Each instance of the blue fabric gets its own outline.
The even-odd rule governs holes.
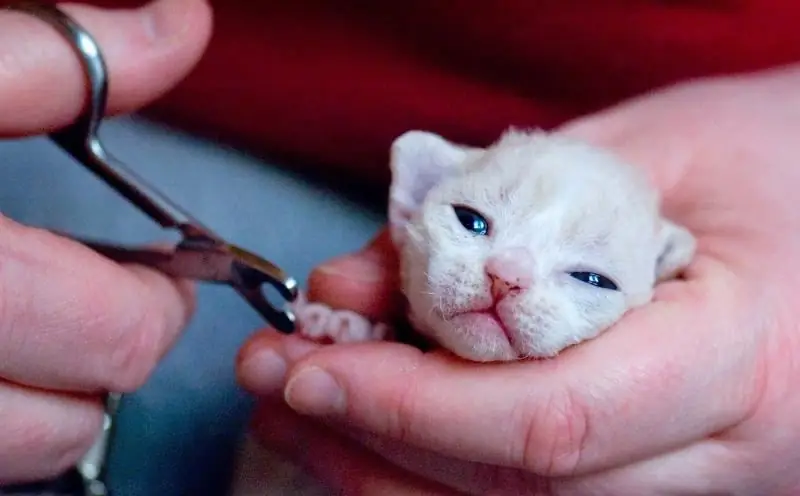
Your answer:
[[[263,326],[259,317],[228,288],[203,286],[198,291],[198,309],[190,326],[145,387],[125,399],[118,420],[119,429],[111,457],[109,480],[114,496],[224,495],[227,489],[236,444],[246,426],[252,400],[235,385],[234,360],[238,348],[252,331]],[[310,269],[324,259],[355,249],[373,236],[383,221],[384,213],[349,200],[337,192],[318,186],[264,161],[136,118],[120,118],[106,122],[101,133],[110,152],[129,165],[207,225],[238,244],[272,260],[304,283]],[[0,210],[9,217],[28,224],[126,243],[172,240],[164,232],[44,138],[0,142],[0,160],[3,164],[0,185]]]

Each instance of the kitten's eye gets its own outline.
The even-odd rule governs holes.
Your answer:
[[[459,221],[463,227],[474,234],[484,236],[488,235],[489,226],[486,218],[476,211],[467,207],[461,206],[453,206],[454,211]]]
[[[617,291],[618,289],[617,285],[607,277],[593,272],[571,272],[569,275],[576,279],[603,289]]]

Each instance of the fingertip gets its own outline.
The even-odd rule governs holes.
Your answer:
[[[65,4],[63,9],[80,21],[97,40],[107,61],[109,70],[109,112],[114,114],[131,112],[160,97],[180,82],[201,59],[211,39],[213,20],[212,8],[207,0],[153,0],[136,9],[102,9],[79,4]]]
[[[183,321],[187,322],[196,311],[197,297],[197,286],[194,281],[186,279],[178,279],[173,281],[180,297],[184,302],[186,311]]]
[[[127,265],[123,266],[146,288],[148,299],[144,302],[147,308],[159,308],[164,314],[164,342],[161,349],[166,350],[191,319],[196,306],[195,291],[195,285],[192,281],[180,279],[173,279],[160,272],[147,267],[136,265]]]
[[[402,314],[403,298],[399,291],[399,261],[387,229],[382,229],[363,249],[330,260],[315,268],[309,276],[307,293],[309,301],[324,303],[332,308],[354,311],[374,321],[384,322],[393,320]]]
[[[80,4],[62,4],[58,5],[94,37],[102,50],[109,69],[109,114],[133,111],[157,98],[177,84],[200,59],[210,39],[212,23],[211,7],[205,0],[157,0],[137,9],[109,9]],[[0,14],[0,43],[6,48],[0,60],[0,104],[5,109],[0,118],[0,135],[19,135],[48,132],[73,121],[85,103],[85,82],[77,56],[62,36],[44,22],[24,13],[3,10]]]
[[[108,42],[107,56],[112,79],[109,86],[110,111],[114,113],[125,113],[133,111],[152,102],[175,87],[200,61],[210,41],[213,27],[213,14],[211,6],[207,0],[154,0],[139,9],[139,27],[132,28],[128,38],[119,40],[114,44]]]
[[[237,380],[242,387],[251,393],[259,396],[274,395],[282,389],[287,368],[286,361],[273,348],[255,348],[246,357],[239,361],[237,369]]]
[[[284,399],[288,405],[296,411],[305,415],[330,418],[352,413],[348,407],[351,402],[361,409],[366,401],[370,403],[376,400],[388,411],[393,411],[397,405],[391,403],[398,398],[391,398],[388,402],[380,399],[382,394],[389,390],[399,391],[405,389],[418,378],[423,355],[419,350],[399,343],[360,343],[328,347],[317,353],[307,356],[291,367],[285,379]]]
[[[367,375],[372,376],[371,371],[378,375],[394,372],[415,372],[422,364],[426,357],[430,358],[434,355],[427,355],[417,348],[399,342],[361,342],[326,346],[322,345],[313,353],[308,353],[296,359],[287,376],[288,381],[309,369],[321,369],[348,383],[355,382],[347,376],[355,373],[358,377],[356,382],[367,380]]]
[[[317,350],[322,346],[296,335],[284,335],[270,329],[259,332],[246,341],[239,351],[236,361],[237,380],[242,387],[254,394],[261,396],[279,394],[284,385],[287,371],[296,361]]]

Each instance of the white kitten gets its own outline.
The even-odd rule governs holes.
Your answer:
[[[660,216],[658,195],[641,171],[606,151],[552,133],[509,131],[487,149],[463,147],[432,133],[410,130],[392,144],[389,219],[392,239],[400,254],[402,289],[408,301],[408,317],[415,330],[462,357],[473,361],[498,361],[553,356],[565,348],[594,337],[616,322],[630,309],[651,301],[655,283],[675,276],[692,260],[696,240],[687,230]],[[296,307],[300,333],[315,339],[326,336],[335,342],[382,339],[388,332],[384,324],[373,325],[360,315],[300,301]]]

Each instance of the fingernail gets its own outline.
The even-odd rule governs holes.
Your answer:
[[[367,256],[359,254],[348,255],[338,258],[332,260],[319,266],[317,270],[328,275],[340,276],[344,276],[351,280],[367,282],[374,282],[382,280],[386,277],[384,268],[374,260]]]
[[[328,373],[317,367],[309,367],[295,375],[288,383],[285,390],[285,400],[290,407],[296,411],[303,414],[318,416],[334,415],[343,413],[345,408],[345,397],[342,388]]]
[[[188,27],[186,13],[179,10],[186,11],[184,2],[180,2],[159,0],[155,0],[146,5],[142,11],[142,20],[146,34],[151,42],[158,42],[162,43],[166,40],[180,36]]]
[[[281,389],[283,383],[287,368],[286,364],[282,357],[270,349],[264,349],[256,352],[241,364],[241,373],[245,387],[253,393],[262,395],[272,393]]]
[[[317,350],[320,346],[320,345],[306,339],[301,338],[299,339],[286,339],[284,343],[284,351],[289,360],[293,362],[299,361],[299,360],[313,351]]]

